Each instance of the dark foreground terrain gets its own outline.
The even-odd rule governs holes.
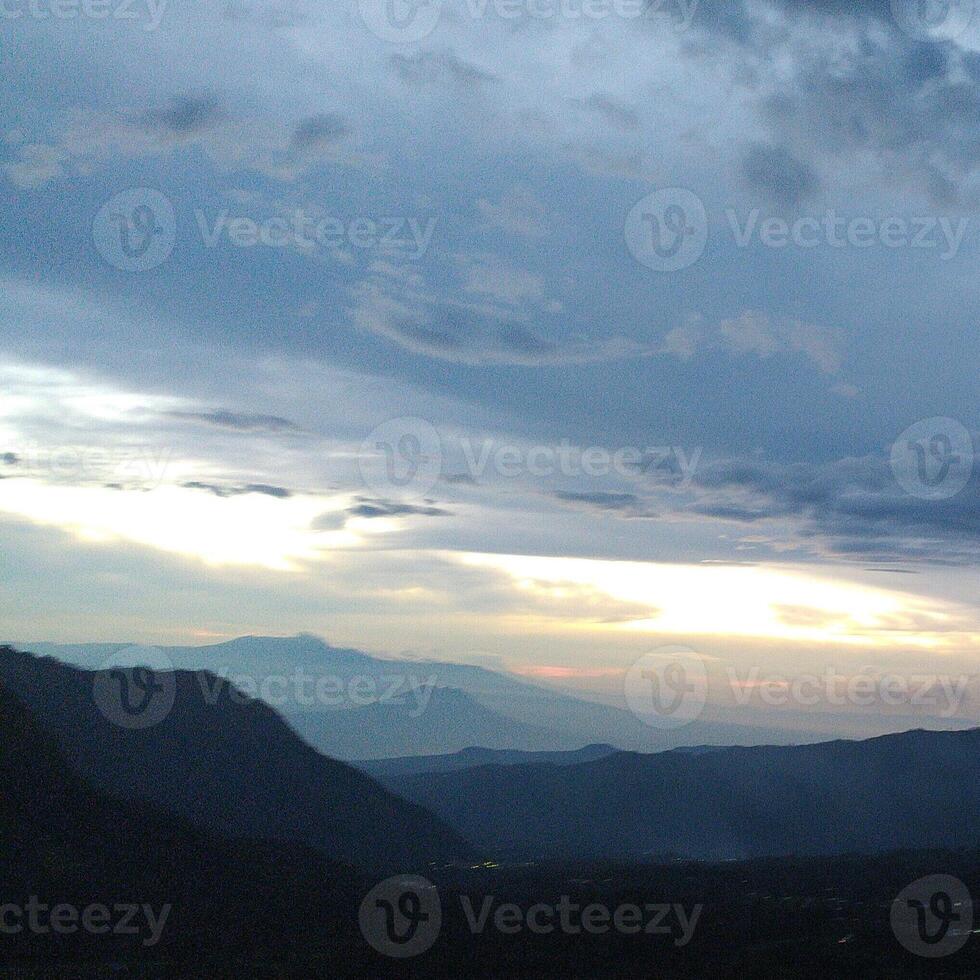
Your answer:
[[[422,806],[407,804],[359,773],[312,753],[306,782],[284,763],[304,750],[261,704],[247,717],[219,702],[193,726],[177,708],[172,721],[146,733],[100,726],[92,712],[67,715],[85,704],[81,689],[34,688],[28,700],[0,684],[0,979],[43,977],[650,977],[833,978],[980,977],[980,947],[969,897],[980,895],[980,840],[955,848],[707,862],[660,853],[656,859],[514,860],[471,845]],[[968,828],[975,815],[950,808],[941,825]],[[905,894],[912,884],[942,875],[955,884]],[[896,907],[924,925],[902,933],[892,920]],[[6,666],[30,662],[10,655]],[[556,827],[568,816],[554,809]],[[215,813],[239,814],[225,823]],[[279,766],[272,744],[284,750]]]
[[[230,886],[230,892],[191,900],[187,929],[179,918],[156,950],[133,944],[100,950],[99,937],[3,937],[1,977],[198,977],[215,976],[594,977],[897,978],[916,977],[972,978],[980,976],[980,944],[973,935],[959,952],[933,959],[911,954],[898,943],[889,924],[890,903],[907,883],[940,870],[957,875],[973,892],[980,891],[980,853],[918,852],[866,858],[760,860],[722,865],[605,865],[492,869],[431,873],[440,895],[442,922],[431,948],[408,960],[373,952],[356,926],[357,906],[373,883],[325,882],[319,895],[305,874],[286,864],[276,887],[266,881],[251,901],[246,880]],[[500,906],[514,902],[525,914],[534,904],[557,906],[565,895],[571,932],[563,931],[556,915],[553,933],[533,934],[524,920],[518,932],[502,933],[494,924]],[[594,904],[611,910],[631,904],[644,909],[641,933],[587,932],[576,910]],[[466,912],[478,920],[487,897],[493,897],[482,933],[472,931]],[[696,908],[702,908],[686,943],[675,909],[681,907],[689,925]],[[516,913],[504,918],[515,931]],[[256,868],[269,870],[259,854]],[[199,913],[212,902],[211,917]],[[650,926],[668,933],[645,934]],[[292,907],[289,896],[305,904]]]

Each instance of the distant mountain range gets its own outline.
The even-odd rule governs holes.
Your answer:
[[[699,720],[673,732],[648,726],[626,709],[579,698],[523,681],[512,675],[468,664],[376,658],[354,649],[333,647],[316,637],[306,634],[292,637],[246,637],[207,646],[160,648],[177,669],[204,669],[236,679],[243,678],[256,685],[293,678],[301,670],[310,683],[299,697],[291,681],[273,706],[311,744],[324,753],[345,760],[381,759],[408,755],[451,754],[472,746],[526,751],[575,750],[588,743],[605,742],[626,750],[650,752],[691,744],[769,744],[809,740],[818,737],[774,729]],[[126,646],[122,644],[61,645],[38,643],[20,647],[93,669]],[[330,685],[330,697],[314,703],[312,681],[321,680]]]
[[[659,975],[686,980],[732,977],[895,977],[934,974],[897,944],[884,911],[907,882],[941,871],[959,876],[975,895],[980,887],[979,852],[920,850],[873,858],[801,859],[720,864],[584,862],[524,866],[434,867],[427,873],[439,889],[442,916],[434,946],[418,959],[400,960],[372,951],[358,927],[358,911],[378,882],[303,845],[212,833],[140,800],[122,801],[95,789],[74,769],[45,725],[0,682],[0,865],[5,929],[0,946],[0,972],[6,977],[179,977],[183,980],[333,977],[587,977],[648,975],[653,962]],[[882,771],[901,774],[910,789],[923,769],[929,772],[920,793],[910,793],[904,837],[963,837],[976,820],[976,733],[912,733],[868,750],[867,743],[833,743],[792,765],[814,763],[819,777],[846,771],[836,791],[863,782],[860,804],[841,805],[838,847],[852,838],[848,822],[873,796]],[[735,752],[736,777],[758,767],[757,749],[720,750],[642,757],[620,752],[566,766],[572,756],[605,751],[607,746],[588,746],[584,751],[530,764],[492,765],[405,778],[467,778],[489,787],[502,772],[519,791],[509,798],[475,800],[475,812],[499,812],[531,785],[544,786],[553,774],[575,775],[570,784],[610,815],[626,809],[626,796],[663,760],[705,762]],[[574,935],[473,927],[470,908],[557,909],[565,902],[570,909],[642,908],[650,925],[674,910],[688,910],[689,944],[677,944],[679,916],[658,936],[610,931]],[[242,739],[234,713],[222,710],[201,733],[182,729],[180,751],[200,760],[200,741]],[[229,792],[233,806],[246,807],[255,799],[219,768],[194,771],[193,785],[206,797]],[[685,787],[663,786],[661,795],[686,815],[719,790],[718,773],[709,769],[701,798],[684,799]],[[971,944],[941,963],[943,976],[977,977],[978,946]],[[550,812],[555,839],[578,832],[582,806]],[[127,744],[138,755],[126,771],[161,772],[152,741]],[[704,820],[719,824],[732,813],[729,799],[719,799],[704,808]],[[846,796],[824,799],[815,824],[820,844],[828,812]],[[802,795],[796,830],[804,841],[811,794]],[[0,658],[27,675],[22,656],[0,648]],[[556,803],[552,795],[530,814],[535,836],[544,824],[540,808]],[[934,793],[935,811],[921,826],[922,795]],[[677,829],[669,805],[650,821]],[[46,664],[34,678],[48,684],[61,677]],[[613,767],[590,788],[584,775],[606,765]],[[50,922],[66,923],[66,914],[86,926],[53,931]],[[881,815],[894,803],[892,784],[882,796]],[[10,931],[33,913],[41,926]],[[620,829],[610,824],[606,839],[621,840]],[[782,826],[788,799],[773,817]],[[462,755],[481,760],[488,756],[477,750]],[[300,795],[283,806],[308,804]],[[641,795],[634,810],[650,802]],[[759,812],[771,798],[756,801]]]
[[[673,855],[702,860],[730,860],[772,855],[866,853],[917,847],[975,847],[980,845],[980,729],[948,732],[915,731],[860,741],[837,741],[801,746],[757,746],[643,754],[619,752],[576,765],[483,765],[452,771],[384,775],[386,786],[438,814],[471,842],[499,858],[522,860]]]
[[[381,743],[402,747],[387,760],[362,759],[356,769],[312,749],[260,699],[241,704],[235,688],[208,673],[175,672],[176,704],[164,720],[146,730],[129,730],[107,721],[94,702],[93,672],[7,649],[0,653],[0,684],[25,702],[55,739],[67,762],[99,791],[130,801],[142,801],[208,832],[274,840],[315,848],[330,858],[372,871],[411,870],[490,857],[500,860],[636,858],[670,854],[701,860],[727,860],[786,854],[870,853],[898,848],[979,846],[980,833],[980,729],[948,732],[915,731],[860,741],[833,741],[807,745],[730,747],[703,744],[653,753],[623,752],[606,741],[572,749],[501,747],[509,729],[516,739],[537,742],[541,729],[505,717],[459,688],[430,688],[422,713],[454,743],[475,728],[493,745],[426,754],[407,701],[397,728],[384,704],[310,712],[311,741],[341,743],[349,754]],[[234,655],[251,656],[255,670],[287,649],[306,653],[300,664],[346,666],[363,679],[379,662],[355,651],[334,651],[311,637],[277,641],[248,638],[209,649],[217,668]],[[525,686],[479,668],[460,668],[454,679],[469,675],[475,691]],[[550,701],[553,716],[561,713],[561,698],[527,685],[520,697]],[[390,724],[393,728],[379,733],[366,726]]]
[[[378,703],[346,710],[331,710],[290,712],[286,715],[297,730],[307,741],[333,756],[350,761],[388,756],[393,750],[406,756],[430,753],[434,747],[455,746],[463,743],[505,749],[515,745],[541,747],[555,745],[556,735],[547,729],[535,727],[501,715],[487,707],[470,694],[455,688],[435,687],[429,693],[425,708],[420,714],[412,703],[388,704]]]
[[[528,751],[491,749],[480,747],[471,747],[452,754],[421,756],[408,756],[390,759],[370,760],[354,763],[357,767],[370,774],[384,784],[388,780],[404,775],[454,771],[487,765],[523,765],[550,764],[562,766],[573,765],[605,757],[618,751],[614,746],[603,744],[591,744],[577,750],[565,751]]]
[[[356,768],[328,757],[304,742],[273,709],[207,672],[180,670],[153,678],[173,685],[173,707],[148,728],[129,727],[105,716],[95,672],[0,646],[0,874],[4,903],[68,903],[77,909],[138,907],[138,931],[132,935],[23,931],[0,942],[0,969],[30,967],[32,976],[109,975],[204,977],[270,976],[598,976],[616,955],[624,977],[649,969],[650,945],[618,934],[577,945],[561,937],[472,932],[461,899],[533,903],[574,893],[584,903],[687,899],[706,908],[696,941],[682,950],[665,941],[656,959],[672,977],[774,976],[793,941],[793,976],[904,976],[881,909],[912,879],[963,863],[972,882],[980,872],[980,731],[913,731],[871,739],[792,746],[692,746],[643,755],[598,742],[574,750],[471,747],[450,753],[361,761]],[[358,929],[358,909],[379,878],[419,870],[437,884],[444,906],[443,929],[431,957],[404,966],[371,951]],[[495,710],[456,688],[434,688],[424,713],[451,726],[453,709],[482,720],[488,737],[496,735]],[[377,704],[326,713],[383,723]],[[357,651],[343,652],[354,669],[366,666]],[[885,853],[891,858],[820,857]],[[842,874],[850,912],[842,917]],[[770,858],[755,867],[728,862]],[[872,961],[890,969],[859,972]],[[529,740],[535,727],[517,725]]]
[[[361,771],[319,753],[300,739],[281,718],[261,701],[237,703],[230,685],[202,686],[200,675],[177,671],[173,709],[157,725],[136,731],[114,724],[100,710],[93,696],[94,673],[6,648],[0,650],[0,685],[23,701],[52,736],[69,765],[98,790],[124,800],[148,802],[168,814],[215,833],[283,841],[314,847],[329,857],[365,869],[403,871],[422,869],[430,863],[470,859],[476,852],[438,818],[392,795]]]

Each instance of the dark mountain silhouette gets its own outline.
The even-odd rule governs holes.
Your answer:
[[[389,777],[386,784],[435,812],[494,857],[571,859],[675,854],[709,861],[783,854],[871,853],[900,848],[976,846],[980,839],[980,729],[948,732],[915,731],[860,741],[836,741],[803,746],[739,747],[696,753],[674,751],[655,754],[618,753],[571,767],[550,765],[484,766],[455,771]]]
[[[465,790],[453,807],[456,818],[477,828],[482,815],[489,813],[516,852],[574,853],[574,861],[427,869],[442,898],[442,924],[435,946],[416,960],[398,961],[371,951],[357,927],[358,908],[379,876],[365,877],[304,844],[228,836],[201,828],[135,798],[123,801],[93,787],[70,766],[60,742],[0,683],[0,879],[4,903],[108,907],[148,906],[161,928],[153,945],[142,917],[136,935],[24,932],[0,936],[0,974],[21,977],[278,977],[588,977],[656,974],[678,978],[869,977],[939,976],[897,943],[887,919],[891,901],[910,881],[941,872],[957,875],[975,895],[980,887],[980,854],[975,850],[926,850],[867,856],[756,858],[748,862],[620,861],[642,842],[680,841],[679,851],[728,854],[734,840],[743,851],[781,852],[791,840],[799,851],[877,850],[903,840],[977,841],[977,765],[980,731],[933,733],[919,731],[862,742],[836,742],[796,748],[740,748],[643,756],[618,752],[571,766],[563,754],[533,764],[480,766],[394,778],[443,793]],[[520,909],[570,900],[579,908],[598,902],[608,908],[657,902],[701,910],[689,944],[678,947],[670,930],[658,938],[647,934],[473,931],[463,897],[475,908],[512,902]],[[33,692],[38,702],[75,697],[74,682],[92,675],[3,650],[5,672],[43,685]],[[253,746],[252,725],[233,702],[220,714],[221,724],[204,738]],[[160,775],[155,740],[115,742],[111,746],[135,754],[126,772]],[[979,946],[972,944],[941,962],[943,976],[977,977]],[[222,791],[221,770],[197,769],[186,776],[204,798]],[[196,733],[178,726],[171,734],[184,754],[202,755]],[[190,719],[208,725],[191,700]],[[589,848],[618,859],[588,859]],[[604,752],[606,746],[587,746],[581,753]],[[461,756],[486,757],[480,748]]]
[[[980,855],[975,851],[923,851],[871,857],[791,858],[722,864],[581,862],[558,865],[432,869],[442,900],[442,924],[434,947],[417,959],[398,960],[372,952],[357,928],[358,907],[374,882],[301,846],[219,836],[160,813],[149,804],[120,802],[93,790],[68,765],[55,741],[22,703],[0,687],[0,875],[7,924],[10,904],[24,906],[33,897],[46,907],[111,908],[110,925],[118,923],[119,907],[148,906],[161,926],[158,943],[147,947],[148,929],[134,934],[5,932],[0,943],[0,973],[7,978],[146,977],[197,980],[246,977],[306,980],[310,977],[629,977],[652,975],[701,980],[737,975],[754,980],[937,976],[977,977],[980,949],[976,942],[943,959],[939,970],[898,946],[887,919],[890,902],[911,881],[940,871],[958,876],[974,895],[980,890]],[[690,943],[678,947],[676,922],[663,933],[505,931],[491,927],[474,932],[461,899],[464,895],[476,907],[513,902],[519,910],[571,902],[574,908],[592,907],[683,908],[691,913]],[[570,771],[549,765],[497,769]],[[629,755],[600,760],[636,761]]]
[[[102,934],[81,928],[62,934],[53,930],[46,913],[37,919],[43,932],[28,927],[22,910],[18,934],[6,930],[0,948],[0,963],[70,963],[43,975],[83,975],[83,962],[138,961],[150,975],[193,975],[173,965],[191,959],[195,967],[213,975],[314,950],[329,960],[349,963],[361,955],[351,900],[365,887],[352,869],[330,861],[310,848],[212,835],[141,803],[123,802],[96,792],[70,768],[53,739],[19,700],[0,686],[0,876],[4,901],[24,909],[32,899],[46,907],[68,904],[80,911],[95,905],[109,908],[111,920]],[[126,905],[148,906],[159,927],[155,942],[142,910],[131,922],[141,927],[135,936],[115,931]],[[111,975],[132,975],[117,966]]]
[[[301,740],[275,712],[260,701],[237,703],[235,689],[211,676],[176,671],[176,698],[171,712],[155,726],[133,731],[108,721],[93,698],[94,673],[0,647],[0,682],[26,703],[55,738],[67,762],[99,791],[128,800],[145,800],[171,814],[215,833],[294,842],[317,848],[331,858],[366,869],[405,871],[473,856],[472,848],[442,822],[416,805],[397,798],[359,770],[322,755]]]
[[[618,751],[614,746],[597,743],[588,745],[576,750],[564,751],[527,751],[492,749],[481,747],[470,747],[451,754],[396,757],[398,758],[359,761],[354,764],[384,784],[387,780],[405,775],[432,772],[446,772],[486,765],[511,765],[548,763],[560,766],[567,766],[602,758]]]

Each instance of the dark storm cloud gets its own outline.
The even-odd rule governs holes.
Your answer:
[[[656,518],[657,514],[645,509],[642,501],[633,493],[555,491],[553,496],[564,503],[586,509],[615,514],[619,516],[634,518]]]
[[[639,118],[635,108],[620,101],[612,96],[602,92],[597,92],[584,99],[572,100],[574,104],[584,110],[594,113],[615,127],[625,130],[633,130],[639,126]]]
[[[756,148],[742,167],[750,184],[776,192],[780,203],[792,207],[808,192],[816,191],[814,172],[841,166],[841,161],[857,154],[882,160],[882,179],[899,188],[910,185],[928,194],[934,203],[946,205],[959,201],[966,181],[975,173],[980,147],[980,93],[978,89],[977,56],[946,41],[918,41],[902,31],[888,1],[865,2],[774,0],[762,5],[704,0],[694,22],[700,41],[690,40],[687,53],[694,58],[718,60],[718,44],[732,46],[730,63],[733,81],[742,89],[758,94],[757,110],[775,148],[767,154]],[[786,65],[777,73],[767,72],[764,66],[778,60]]]
[[[346,120],[342,115],[335,113],[321,113],[308,117],[297,124],[292,135],[292,143],[295,148],[302,150],[310,150],[334,143],[346,136],[350,133],[350,128]]]
[[[723,35],[742,44],[748,44],[754,38],[779,36],[780,28],[770,14],[775,11],[792,21],[807,20],[817,22],[824,20],[849,23],[857,27],[865,27],[873,22],[891,31],[898,31],[890,0],[801,0],[771,0],[766,9],[743,0],[701,0],[694,23],[707,31]]]
[[[227,411],[203,412],[172,411],[165,413],[168,418],[217,428],[245,432],[301,432],[300,427],[290,420],[277,416],[256,414],[238,413]]]
[[[812,167],[794,157],[785,147],[754,144],[747,153],[742,164],[742,174],[749,187],[760,192],[776,203],[788,208],[795,209],[807,198],[816,192],[819,183]]]
[[[530,358],[550,358],[554,357],[558,349],[556,344],[538,337],[529,329],[518,325],[501,327],[496,332],[497,341],[502,349],[511,351],[520,356]]]
[[[697,499],[689,511],[707,517],[750,524],[785,517],[801,521],[800,538],[824,540],[831,553],[864,561],[917,559],[940,563],[974,563],[980,560],[980,485],[974,477],[960,492],[944,500],[909,494],[897,485],[887,460],[875,456],[858,459],[846,459],[823,465],[765,463],[757,460],[731,460],[701,466],[694,479]]]
[[[498,81],[497,77],[458,57],[454,52],[447,50],[419,51],[412,55],[406,55],[398,53],[392,55],[389,62],[396,75],[405,83],[417,85],[447,82],[461,88],[473,88],[485,83],[490,83]]]
[[[149,109],[140,116],[138,121],[142,127],[166,140],[177,140],[197,135],[211,128],[224,118],[225,113],[217,99],[210,94],[196,96],[184,95],[174,97],[165,105]]]
[[[195,481],[191,481],[180,484],[185,488],[205,491],[219,497],[224,498],[248,494],[258,494],[273,497],[279,499],[286,499],[293,495],[292,491],[282,487],[264,484],[227,485]]]
[[[406,516],[417,516],[436,517],[451,516],[451,512],[439,507],[428,505],[407,504],[399,501],[375,498],[358,497],[355,505],[347,509],[347,513],[354,517],[371,518]]]

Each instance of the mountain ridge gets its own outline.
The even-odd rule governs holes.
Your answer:
[[[289,672],[298,665],[349,685],[357,678],[368,677],[380,682],[383,677],[398,677],[443,688],[456,688],[529,737],[523,744],[513,738],[506,747],[521,750],[575,750],[587,742],[604,741],[619,748],[651,752],[685,746],[691,743],[724,744],[741,741],[753,744],[823,739],[823,734],[701,719],[680,730],[666,731],[650,727],[626,709],[534,683],[523,678],[483,666],[432,660],[385,659],[348,647],[335,647],[309,632],[292,636],[266,637],[251,635],[202,646],[158,647],[176,666],[191,669],[206,668],[260,679]],[[277,706],[285,718],[325,753],[347,760],[389,758],[405,754],[397,738],[385,738],[386,727],[376,729],[368,746],[363,730],[356,741],[346,731],[334,737],[327,717],[334,708],[286,703]],[[413,752],[429,755],[450,754],[470,745],[480,745],[481,722],[479,717],[459,717],[451,738],[423,718],[417,722]],[[126,644],[68,644],[35,643],[34,649],[72,663],[72,656],[94,668]],[[396,721],[405,712],[391,712]]]
[[[670,751],[655,753],[621,752],[565,767],[549,765],[487,765],[447,772],[387,777],[388,786],[441,815],[477,845],[512,860],[564,859],[574,856],[629,858],[671,853],[697,860],[725,860],[795,854],[871,853],[920,846],[975,846],[980,840],[980,728],[942,732],[920,729],[861,740],[837,739],[808,745],[731,747],[701,754]]]
[[[101,791],[128,800],[141,799],[202,828],[225,834],[295,842],[318,849],[331,858],[373,870],[422,868],[431,861],[465,860],[475,855],[470,846],[443,822],[415,804],[396,797],[358,769],[324,755],[302,740],[275,711],[257,699],[237,704],[232,686],[222,684],[209,704],[197,673],[174,671],[174,705],[163,720],[148,729],[127,729],[113,723],[100,711],[92,692],[97,673],[0,647],[0,683],[29,706],[43,726],[51,732],[71,767]]]

